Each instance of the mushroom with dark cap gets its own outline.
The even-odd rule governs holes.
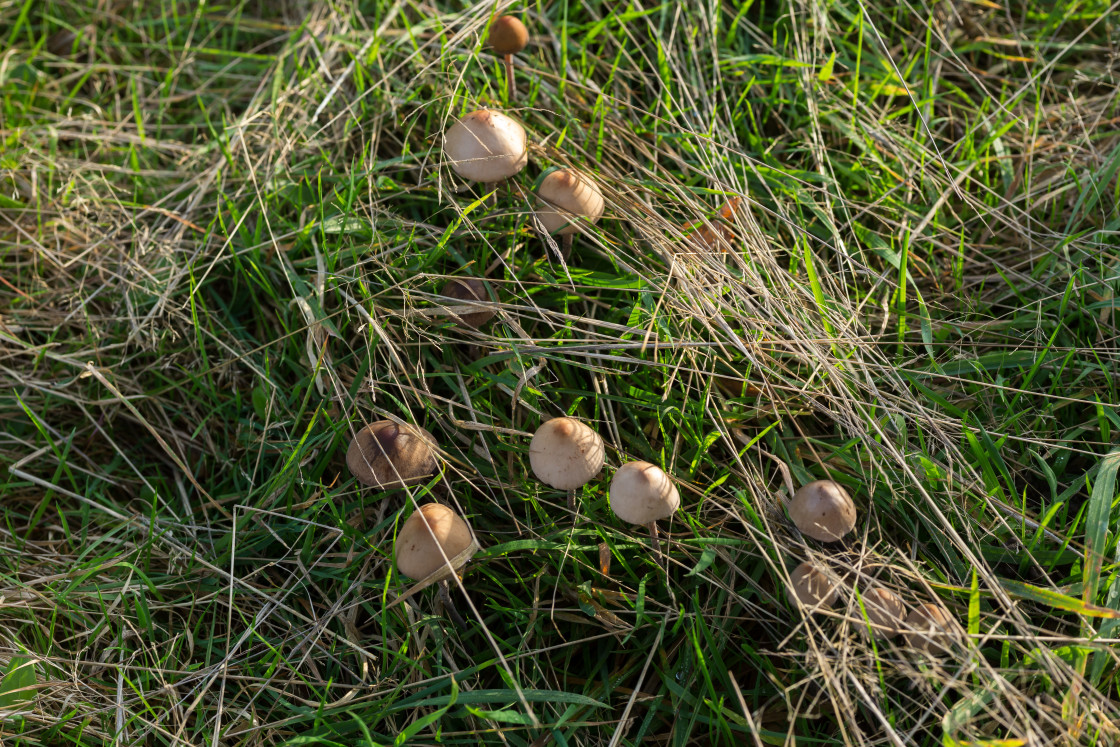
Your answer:
[[[595,182],[573,169],[560,168],[548,171],[543,176],[536,189],[541,204],[535,210],[536,217],[545,234],[562,237],[562,254],[566,257],[570,250],[573,236],[578,232],[580,221],[592,224],[597,223],[604,213],[605,203],[602,193]]]
[[[805,561],[797,566],[790,574],[790,585],[787,589],[787,597],[792,605],[809,607],[813,610],[830,607],[834,604],[839,594],[840,584],[835,575],[821,565],[812,561]]]
[[[679,492],[669,476],[657,466],[643,461],[633,461],[625,464],[616,471],[610,486],[610,505],[615,514],[624,521],[649,527],[651,547],[660,558],[661,550],[657,535],[657,521],[671,516],[680,506]]]
[[[798,489],[790,502],[789,513],[794,523],[802,533],[822,542],[833,542],[840,539],[854,528],[856,519],[856,511],[854,502],[842,486],[832,480],[819,480],[807,484]]]
[[[449,165],[463,178],[485,184],[498,183],[520,172],[527,165],[526,133],[520,124],[506,115],[487,109],[479,109],[467,115],[448,128],[444,136],[444,152]]]
[[[959,638],[960,632],[957,624],[941,606],[929,602],[915,608],[904,620],[902,628],[907,645],[911,647],[929,654],[940,655],[948,653],[950,644]]]
[[[433,474],[437,469],[435,442],[433,435],[425,429],[388,420],[383,420],[368,425],[356,433],[347,451],[346,462],[351,473],[363,484],[380,489],[398,488],[420,481]]]
[[[862,593],[863,610],[866,614],[866,622],[870,627],[872,634],[881,640],[887,640],[902,632],[903,621],[906,615],[906,610],[903,602],[896,594],[880,586],[875,586]]]
[[[528,43],[528,31],[526,27],[517,17],[507,15],[495,19],[489,27],[488,40],[495,52],[502,56],[507,74],[507,88],[511,99],[516,96],[516,87],[512,64],[512,56],[522,51]]]
[[[464,277],[452,279],[444,285],[440,293],[442,297],[466,302],[462,304],[448,305],[462,323],[476,330],[496,316],[496,312],[490,305],[489,285],[483,280],[471,277]]]
[[[538,428],[531,441],[529,451],[531,468],[538,479],[554,488],[568,491],[568,504],[571,511],[575,511],[575,490],[583,486],[599,473],[604,464],[605,446],[599,434],[585,424],[571,417],[559,417],[547,421]]]
[[[439,503],[429,503],[420,506],[405,522],[398,534],[395,550],[395,558],[397,569],[401,574],[424,584],[440,583],[440,595],[457,624],[463,624],[451,600],[447,580],[453,574],[466,564],[479,548],[479,544],[466,521],[450,508]]]
[[[696,249],[703,251],[718,250],[725,253],[732,245],[736,235],[727,224],[732,223],[743,198],[735,197],[726,202],[720,209],[718,215],[718,220],[686,223],[683,228],[684,232]]]

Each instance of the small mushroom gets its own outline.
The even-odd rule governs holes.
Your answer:
[[[834,542],[840,539],[854,528],[856,519],[856,510],[852,499],[842,486],[832,480],[818,480],[805,485],[796,491],[789,506],[789,514],[794,523],[803,534],[822,542]]]
[[[496,311],[489,305],[490,297],[488,284],[483,280],[471,277],[454,278],[444,285],[440,293],[442,297],[468,302],[462,305],[456,304],[450,307],[462,323],[472,328],[477,329],[484,325],[496,315]]]
[[[91,24],[76,29],[64,28],[58,30],[47,39],[46,46],[49,52],[59,57],[68,57],[75,56],[91,47],[90,40],[96,28]]]
[[[696,249],[703,251],[718,250],[725,253],[730,247],[736,236],[727,224],[733,221],[738,208],[742,201],[741,197],[735,197],[725,203],[719,210],[719,219],[715,221],[690,222],[683,226],[683,231]]]
[[[525,25],[516,17],[507,15],[495,19],[489,27],[488,40],[495,52],[502,55],[507,74],[507,87],[510,99],[516,97],[516,87],[512,64],[513,55],[522,51],[528,43],[528,31]]]
[[[444,135],[444,152],[450,167],[463,178],[487,185],[499,182],[519,173],[527,165],[526,132],[520,124],[506,115],[487,109],[481,109],[468,114],[449,128]]]
[[[906,610],[903,602],[896,594],[882,587],[875,586],[862,593],[861,598],[868,623],[874,636],[882,641],[892,638],[902,632],[903,621],[906,615]]]
[[[363,484],[380,489],[398,488],[420,481],[437,471],[437,467],[434,436],[425,429],[388,420],[382,420],[368,425],[356,433],[347,451],[346,460],[350,472]]]
[[[554,169],[545,173],[535,190],[541,202],[535,212],[538,221],[546,234],[563,238],[562,254],[566,257],[570,250],[573,236],[579,230],[579,221],[595,224],[603,216],[605,205],[604,197],[598,186],[587,177],[572,169]]]
[[[839,594],[840,584],[835,575],[821,565],[812,561],[805,561],[797,566],[790,574],[790,585],[787,589],[787,597],[791,605],[798,606],[802,605],[815,609],[831,607],[835,602]]]
[[[650,532],[650,544],[656,555],[661,556],[660,544],[657,535],[657,521],[671,516],[680,506],[679,492],[669,476],[657,466],[643,461],[633,461],[625,464],[616,471],[610,486],[610,507],[619,518],[629,523],[647,526]]]
[[[552,487],[568,491],[568,504],[571,511],[575,511],[575,490],[583,486],[599,473],[604,463],[605,445],[598,433],[580,421],[569,417],[559,417],[547,421],[538,428],[530,443],[529,454],[531,467],[537,479]]]
[[[462,568],[479,549],[479,545],[467,522],[447,506],[436,503],[423,504],[405,522],[398,534],[395,550],[396,567],[401,574],[425,585],[438,582],[440,586],[440,596],[457,624],[462,625],[463,621],[452,603],[448,586],[448,578]]]
[[[908,646],[927,653],[937,655],[948,653],[949,645],[959,638],[959,630],[956,623],[942,607],[936,604],[926,603],[914,608],[903,622],[904,637]]]

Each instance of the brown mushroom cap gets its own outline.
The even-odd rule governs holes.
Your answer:
[[[519,173],[527,165],[526,134],[521,125],[506,115],[486,109],[481,109],[468,114],[449,128],[444,135],[444,152],[450,166],[463,178],[484,183],[498,182]]]
[[[443,297],[467,302],[467,304],[448,305],[456,314],[459,320],[469,327],[477,329],[489,321],[496,315],[496,311],[489,304],[490,300],[489,285],[481,279],[470,277],[454,278],[444,285],[439,294]]]
[[[388,419],[370,424],[356,433],[347,451],[346,460],[350,472],[362,483],[368,486],[384,489],[401,487],[422,480],[437,471],[437,467],[434,436],[425,429],[406,424],[400,425]]]
[[[610,505],[615,514],[622,520],[632,524],[645,525],[670,516],[676,511],[681,502],[677,488],[667,474],[657,466],[643,461],[633,461],[625,464],[616,471],[610,485]]]
[[[905,618],[902,628],[907,645],[923,652],[935,654],[948,653],[949,646],[959,638],[960,634],[957,624],[941,606],[927,602],[917,607]]]
[[[575,233],[579,230],[578,222],[582,220],[594,224],[603,216],[605,205],[602,193],[597,185],[587,177],[571,169],[558,169],[545,175],[537,189],[541,204],[536,210],[536,215],[547,234],[558,236]]]
[[[822,542],[833,542],[840,539],[854,528],[856,520],[856,510],[854,502],[842,486],[832,480],[819,480],[807,484],[798,489],[794,495],[789,507],[789,514],[794,523],[803,534]]]
[[[503,55],[520,53],[528,43],[528,29],[516,16],[500,16],[492,22],[489,28],[488,39],[490,46],[499,54]]]
[[[869,589],[861,595],[867,620],[875,637],[884,640],[891,638],[902,632],[903,621],[906,615],[905,605],[897,595],[882,587],[877,586]]]
[[[479,547],[467,522],[446,505],[431,503],[421,506],[408,519],[401,528],[396,541],[395,558],[397,569],[403,575],[415,580],[422,580],[447,567],[444,555],[451,564],[448,573],[463,566]]]
[[[538,428],[531,441],[529,451],[531,468],[538,479],[554,488],[565,490],[573,490],[583,486],[599,473],[604,464],[605,446],[599,434],[582,422],[570,417],[559,417],[547,421]]]
[[[787,590],[787,597],[792,606],[802,605],[814,608],[822,608],[831,607],[835,602],[839,594],[840,586],[839,580],[827,569],[812,561],[805,561],[797,566],[790,574],[791,583]]]

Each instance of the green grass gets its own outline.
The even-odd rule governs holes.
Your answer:
[[[533,37],[517,61],[518,97],[510,101],[502,68],[482,42],[495,4],[370,2],[318,4],[283,1],[209,4],[14,2],[0,5],[0,488],[0,730],[10,744],[296,745],[1105,744],[1118,739],[1118,552],[1120,121],[1111,56],[1117,30],[1107,2],[902,4],[553,2],[516,5]],[[827,613],[807,617],[786,602],[787,571],[807,556],[893,589],[911,606],[936,600],[970,635],[952,658],[927,659],[902,644],[868,640],[856,595]],[[468,517],[483,546],[451,593],[466,626],[456,626],[431,588],[394,604],[410,587],[393,569],[393,537],[416,503],[435,498]],[[439,135],[454,118],[482,105],[506,110],[530,131],[530,166],[490,201],[443,165]],[[355,428],[386,416],[433,431],[443,450],[439,477],[406,493],[360,489],[342,458]],[[607,469],[579,494],[577,515],[528,471],[528,439],[543,419],[567,412],[591,423],[607,441]],[[529,186],[550,165],[574,165],[594,175],[607,197],[607,214],[560,264],[532,229]],[[678,479],[683,507],[662,529],[666,557],[651,554],[642,528],[623,525],[608,510],[609,475],[626,459],[653,461]],[[860,509],[857,530],[839,547],[799,536],[782,508],[792,486],[828,476],[847,486]],[[487,276],[502,309],[479,333],[453,324],[437,300],[448,276]],[[730,252],[695,252],[682,226],[710,218],[733,197],[745,197]]]

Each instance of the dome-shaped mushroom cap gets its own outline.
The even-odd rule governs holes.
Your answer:
[[[390,420],[383,420],[371,424],[358,431],[347,450],[346,461],[350,472],[365,485],[384,489],[400,487],[422,480],[437,471],[435,440],[431,433],[424,429],[406,424],[400,425]]]
[[[489,305],[490,297],[487,283],[481,279],[470,277],[454,278],[444,285],[440,293],[442,297],[468,302],[464,304],[448,304],[461,321],[468,326],[476,329],[482,326],[496,315],[496,311]]]
[[[902,626],[904,637],[908,646],[931,654],[945,654],[952,643],[959,639],[960,631],[956,623],[943,608],[936,604],[926,603],[915,608],[905,619]]]
[[[559,417],[548,421],[539,427],[531,441],[529,451],[531,468],[538,479],[554,488],[565,490],[572,490],[583,486],[599,473],[604,464],[605,446],[599,434],[585,424],[573,418]]]
[[[854,528],[856,520],[856,510],[854,502],[843,487],[831,480],[819,480],[807,484],[798,489],[794,495],[789,507],[790,518],[802,533],[822,542],[833,542],[840,539]]]
[[[498,182],[519,173],[527,165],[526,134],[521,125],[504,114],[486,109],[480,109],[467,115],[450,127],[444,135],[444,152],[449,165],[463,178],[484,183]]]
[[[901,632],[906,610],[902,600],[894,593],[882,587],[875,586],[861,594],[866,616],[875,637],[883,640],[891,638]]]
[[[805,561],[797,566],[790,574],[790,585],[787,589],[787,598],[793,606],[803,605],[814,608],[832,607],[840,592],[840,581],[831,571],[812,561]]]
[[[447,506],[435,503],[428,503],[420,506],[408,519],[401,528],[396,541],[395,558],[398,571],[403,575],[415,580],[422,580],[443,568],[447,568],[444,557],[451,562],[451,569],[459,570],[478,549],[478,545],[466,521]]]
[[[507,15],[495,19],[490,25],[488,35],[488,42],[495,52],[502,55],[515,54],[523,50],[527,44],[529,35],[526,26],[516,17]]]
[[[610,507],[619,518],[628,523],[643,525],[671,516],[681,504],[678,490],[667,474],[657,466],[643,461],[627,462],[615,472],[610,485]]]
[[[597,185],[587,177],[571,169],[559,169],[546,174],[537,189],[537,194],[543,204],[536,209],[536,215],[547,234],[558,236],[575,233],[579,230],[578,221],[583,220],[595,224],[603,215],[605,203],[602,193]]]

